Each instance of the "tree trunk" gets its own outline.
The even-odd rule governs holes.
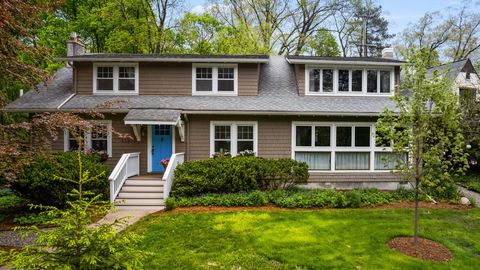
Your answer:
[[[418,211],[419,201],[419,179],[418,175],[415,179],[415,207],[414,226],[414,245],[416,245],[418,241],[418,223],[419,215]]]

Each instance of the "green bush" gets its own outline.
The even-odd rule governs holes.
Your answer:
[[[68,181],[59,181],[54,178],[59,177],[70,179],[78,179],[79,175],[77,153],[75,152],[58,152],[48,156],[41,154],[34,155],[30,164],[24,167],[22,171],[17,175],[17,179],[11,183],[11,188],[18,194],[34,203],[39,204],[64,207],[70,193],[76,186],[72,183]],[[84,188],[95,193],[107,195],[109,183],[108,176],[110,171],[109,167],[101,163],[97,155],[88,155],[82,154],[83,165],[84,171],[89,171],[91,175],[101,175],[98,181],[88,183]]]
[[[176,168],[175,173],[175,180],[172,189],[172,196],[191,196],[210,193],[226,193],[247,192],[255,190],[269,190],[283,188],[296,184],[305,183],[309,177],[307,164],[289,159],[267,159],[251,156],[240,156],[238,157],[220,157],[202,160],[186,162]]]
[[[226,207],[237,206],[259,206],[271,204],[284,208],[309,208],[318,207],[322,208],[326,207],[331,208],[355,208],[381,205],[401,201],[411,201],[414,196],[414,190],[399,189],[393,192],[386,192],[375,189],[359,189],[342,192],[333,190],[317,189],[304,189],[296,188],[292,189],[265,191],[267,192],[254,191],[249,193],[209,194],[192,197],[172,197],[168,198],[166,204],[168,210],[177,207],[206,206],[222,206]],[[422,195],[420,200],[426,200],[426,196]]]
[[[20,207],[20,206],[25,204],[25,200],[23,198],[19,197],[12,192],[11,190],[7,189],[2,189],[4,190],[0,190],[0,214],[3,214],[11,212]]]

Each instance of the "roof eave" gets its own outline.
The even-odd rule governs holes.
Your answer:
[[[269,58],[260,58],[256,59],[244,58],[166,58],[144,57],[134,57],[130,58],[116,57],[101,58],[91,57],[62,57],[54,59],[57,61],[64,61],[87,62],[188,62],[193,62],[216,63],[269,63]]]
[[[370,61],[359,61],[329,60],[307,59],[291,59],[287,58],[287,62],[291,64],[322,64],[347,65],[378,66],[400,66],[404,65],[404,62],[392,62]]]

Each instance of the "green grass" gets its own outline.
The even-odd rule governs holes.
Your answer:
[[[471,172],[466,175],[456,177],[455,181],[468,189],[473,191],[480,192],[480,175],[479,173]]]
[[[411,235],[413,222],[411,209],[344,209],[337,210],[297,211],[292,210],[278,211],[253,210],[249,211],[217,213],[169,213],[161,215],[148,216],[129,229],[145,235],[140,245],[141,249],[150,251],[154,254],[146,262],[145,269],[403,269],[477,269],[480,264],[480,209],[475,209],[466,211],[421,209],[420,230],[421,236],[441,242],[453,252],[454,259],[448,263],[433,263],[409,257],[389,249],[386,244],[392,237],[402,235]]]

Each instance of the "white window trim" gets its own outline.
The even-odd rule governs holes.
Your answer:
[[[394,68],[390,67],[378,67],[356,66],[329,66],[309,65],[305,65],[305,95],[318,96],[343,96],[341,95],[350,96],[393,96],[395,91],[395,73]],[[322,69],[333,69],[333,92],[323,92],[323,82],[322,84],[323,76]],[[338,78],[339,70],[349,70],[349,92],[338,91]],[[310,81],[309,74],[311,69],[320,69],[320,91],[318,92],[310,91]],[[377,70],[377,92],[373,93],[367,92],[367,70]],[[380,93],[380,71],[390,71],[390,83],[391,93]],[[362,70],[362,92],[352,92],[352,70]]]
[[[237,130],[238,126],[249,125],[253,126],[253,149],[255,156],[258,156],[258,122],[254,121],[210,121],[210,157],[213,157],[215,153],[215,126],[219,125],[226,126],[230,126],[231,138],[230,136],[231,155],[234,156],[238,155],[237,147],[238,139],[237,140],[238,134]]]
[[[369,122],[312,122],[294,121],[292,123],[291,136],[292,140],[291,145],[291,158],[295,160],[295,152],[330,152],[330,170],[308,170],[312,172],[375,172],[382,173],[389,172],[392,170],[375,170],[375,152],[392,152],[392,147],[380,147],[376,146],[376,141],[375,137],[376,131],[375,123]],[[315,132],[312,127],[312,146],[296,146],[296,126],[330,126],[330,146],[315,146]],[[367,170],[335,170],[335,152],[370,152],[370,168]],[[352,127],[352,147],[336,147],[336,127],[340,127],[345,126]],[[370,127],[371,136],[370,137],[370,147],[355,147],[355,127]]]
[[[109,157],[112,157],[112,121],[110,120],[91,120],[92,124],[105,125],[107,126],[107,152]],[[64,152],[66,152],[70,151],[69,133],[69,129],[64,129]],[[87,132],[85,133],[84,144],[85,150],[87,150],[91,149],[91,132]]]
[[[138,63],[107,63],[109,62],[103,63],[93,63],[93,94],[98,95],[138,95],[139,91],[139,67]],[[118,89],[119,85],[119,67],[135,67],[135,90],[131,91],[120,90]],[[113,67],[113,91],[105,90],[97,90],[97,67]]]
[[[206,64],[200,63],[192,63],[192,95],[201,96],[238,96],[238,64],[218,64],[204,63]],[[234,91],[232,92],[222,91],[218,91],[218,68],[234,68]],[[202,67],[208,68],[212,68],[212,91],[196,91],[196,68],[204,68]]]

